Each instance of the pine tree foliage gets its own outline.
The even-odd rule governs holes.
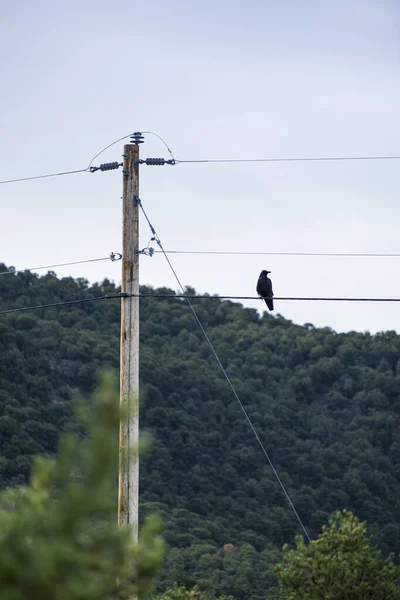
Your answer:
[[[144,524],[138,544],[133,543],[128,529],[117,527],[117,491],[119,402],[114,385],[106,378],[95,396],[91,408],[80,411],[88,434],[81,440],[78,435],[67,435],[61,440],[59,455],[53,459],[40,457],[35,460],[30,485],[5,491],[0,500],[0,598],[6,600],[107,600],[128,599],[138,592],[142,599],[150,590],[162,557],[162,545],[159,520],[150,519]]]
[[[284,548],[282,562],[275,568],[280,586],[281,598],[287,600],[396,600],[400,599],[400,567],[393,562],[393,556],[383,558],[380,551],[373,547],[367,533],[366,524],[361,522],[348,510],[336,514],[323,529],[318,539],[306,544],[301,536],[296,538],[296,549],[291,549],[286,544]]]

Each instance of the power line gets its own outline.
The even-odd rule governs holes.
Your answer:
[[[300,162],[317,162],[340,161],[368,161],[399,160],[400,156],[369,156],[315,157],[289,157],[242,159],[195,159],[185,160],[175,159],[169,147],[160,135],[149,131],[144,133],[155,135],[164,143],[174,162],[170,164],[221,163],[255,163]],[[86,168],[74,170],[43,174],[0,181],[0,185],[55,177],[68,175],[87,172],[91,172],[91,165],[95,159],[108,149],[117,143],[132,136],[134,134],[129,134],[114,141],[105,147],[93,157]]]
[[[4,184],[20,182],[40,179],[68,175],[79,173],[87,172],[87,169],[81,169],[77,170],[53,173],[40,175],[26,177],[14,179],[0,181],[0,185]]]
[[[231,255],[235,256],[239,255],[249,255],[282,256],[325,257],[400,257],[400,253],[340,253],[318,252],[269,252],[247,251],[212,251],[190,250],[164,250],[168,254],[177,254],[200,255]],[[156,250],[153,252],[162,254],[161,250]]]
[[[318,162],[341,161],[364,161],[399,160],[400,156],[393,156],[387,155],[385,156],[353,156],[321,157],[288,157],[266,158],[242,159],[200,159],[184,160],[176,159],[176,164],[201,163],[261,163],[284,162]]]
[[[14,313],[31,311],[41,309],[73,305],[91,302],[95,301],[106,300],[124,297],[124,294],[115,294],[113,295],[106,295],[79,299],[67,301],[63,301],[51,303],[36,305],[21,307],[14,308],[0,311],[0,315],[4,315]]]
[[[70,262],[56,264],[29,268],[23,269],[11,269],[4,271],[0,272],[0,276],[4,275],[21,273],[25,271],[32,271],[55,268],[88,263],[110,260],[113,262],[121,260],[122,256],[120,253],[112,253],[107,257],[103,257]]]
[[[0,315],[2,315],[19,312],[24,312],[53,307],[60,307],[70,305],[83,303],[100,300],[105,300],[119,298],[139,297],[141,299],[151,298],[162,299],[184,299],[188,301],[192,299],[225,300],[254,300],[263,301],[263,298],[252,296],[208,296],[180,294],[153,294],[149,293],[143,294],[128,294],[122,292],[114,295],[109,295],[66,301],[44,304],[20,307],[0,311]],[[400,298],[333,298],[277,297],[275,295],[274,300],[285,301],[329,301],[372,302],[400,302]]]
[[[351,297],[282,297],[274,296],[272,299],[282,301],[319,301],[342,302],[400,302],[400,298],[373,298]],[[149,297],[154,298],[158,298],[195,299],[222,300],[255,300],[262,301],[265,299],[258,296],[236,296],[232,295],[222,296],[199,295],[175,294],[155,294],[147,293],[145,294],[139,294],[138,297],[143,298]]]
[[[159,246],[176,280],[184,295],[182,296],[186,299],[194,317],[198,324],[226,380],[238,403],[255,437],[277,480],[307,539],[312,541],[292,501],[288,492],[273,464],[271,459],[264,446],[240,398],[215,349],[192,304],[189,298],[185,293],[184,288],[166,253],[163,248],[161,241],[150,221],[141,203],[140,199],[136,199],[145,217],[156,242]]]
[[[5,180],[0,181],[0,185],[5,184],[27,181],[48,178],[54,177],[74,174],[87,172],[91,172],[91,167],[94,160],[104,152],[111,147],[117,143],[133,135],[132,133],[131,133],[114,141],[110,144],[105,147],[93,157],[86,168],[82,169],[60,172],[31,176],[13,179]]]
[[[399,160],[400,156],[370,156],[340,157],[291,157],[243,159],[197,159],[183,160],[175,159],[173,154],[169,147],[163,138],[154,132],[146,131],[145,133],[154,135],[161,140],[166,147],[174,162],[170,164],[209,163],[255,163],[278,162],[306,162],[339,161],[365,161],[388,160]],[[0,185],[41,179],[68,175],[87,172],[91,172],[91,165],[95,159],[108,149],[117,143],[134,135],[131,133],[114,141],[105,147],[93,157],[86,168],[82,169],[51,173],[25,177],[0,181]]]

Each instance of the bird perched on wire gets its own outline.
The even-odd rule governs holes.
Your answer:
[[[273,296],[272,283],[268,276],[271,271],[263,270],[260,275],[258,279],[256,290],[259,296],[260,296],[264,299],[267,306],[270,311],[274,310],[273,300]]]

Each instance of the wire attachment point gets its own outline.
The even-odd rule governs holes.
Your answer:
[[[135,255],[145,255],[151,257],[154,255],[154,249],[151,247],[148,246],[141,250],[137,249],[134,250]]]
[[[112,263],[113,262],[118,261],[122,259],[122,254],[120,253],[116,253],[112,252],[109,257]]]
[[[105,163],[100,164],[100,166],[98,167],[91,166],[89,170],[90,170],[91,174],[99,170],[102,171],[106,171],[118,169],[123,164],[116,161],[115,162]]]
[[[149,166],[163,166],[167,164],[170,165],[175,165],[176,163],[175,159],[156,158],[148,158],[144,159],[140,159],[135,162],[136,165],[145,164]]]

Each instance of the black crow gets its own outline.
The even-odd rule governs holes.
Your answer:
[[[263,270],[260,275],[257,284],[256,290],[259,296],[261,296],[265,301],[269,310],[271,311],[274,309],[273,300],[273,296],[272,283],[268,276],[271,271]]]

